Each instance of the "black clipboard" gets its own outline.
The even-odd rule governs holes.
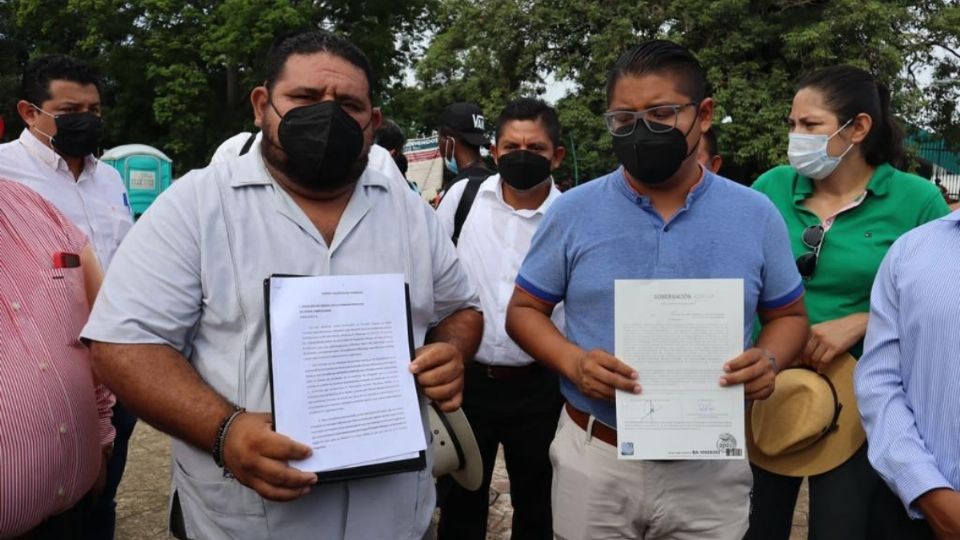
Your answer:
[[[337,482],[416,471],[423,471],[426,467],[426,451],[422,450],[416,458],[386,462],[376,464],[317,472],[318,482],[323,483]],[[295,278],[312,276],[281,274],[274,274],[264,280],[264,308],[265,316],[268,358],[268,373],[270,385],[271,413],[271,421],[274,431],[276,423],[274,411],[276,407],[273,379],[273,364],[270,313],[270,279],[275,278]],[[408,341],[411,361],[415,357],[409,284],[405,284],[405,294]]]

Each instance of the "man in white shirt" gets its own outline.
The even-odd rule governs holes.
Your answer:
[[[102,129],[99,76],[91,67],[77,60],[61,55],[52,55],[36,59],[26,67],[21,84],[22,99],[16,104],[18,112],[26,127],[18,139],[0,146],[0,176],[22,183],[49,201],[90,239],[102,267],[106,270],[115,251],[133,223],[126,190],[118,172],[93,156],[99,145]]]
[[[455,236],[457,217],[467,211],[457,238],[457,251],[474,285],[478,288],[484,317],[484,330],[479,352],[466,372],[463,408],[475,433],[484,463],[484,482],[480,490],[471,493],[448,479],[442,480],[439,539],[485,539],[489,488],[498,446],[503,445],[514,510],[512,536],[525,539],[552,538],[550,492],[552,474],[548,451],[555,432],[562,403],[557,375],[532,360],[505,332],[505,314],[517,274],[542,215],[560,194],[550,173],[560,165],[566,150],[560,144],[560,125],[555,110],[539,99],[521,98],[506,105],[496,127],[496,145],[492,153],[500,172],[481,182],[471,203],[470,181],[453,184],[437,210],[442,225],[450,238]],[[552,318],[559,328],[563,326],[562,306],[555,310]]]
[[[483,329],[476,295],[432,209],[402,184],[369,167],[367,156],[382,113],[371,102],[369,60],[355,45],[331,33],[314,31],[281,39],[268,54],[265,84],[252,90],[251,101],[263,139],[246,155],[188,173],[156,200],[119,251],[82,336],[91,342],[96,373],[142,418],[174,437],[171,531],[178,539],[296,539],[300,538],[420,540],[427,533],[435,501],[430,449],[424,470],[321,484],[316,474],[289,465],[311,453],[311,447],[273,431],[262,280],[274,274],[309,275],[403,274],[409,286],[411,326],[417,353],[410,366],[418,384],[421,414],[425,420],[428,397],[446,411],[460,407],[464,362],[474,355]]]
[[[93,154],[99,146],[102,129],[99,76],[91,66],[65,55],[49,55],[33,60],[25,69],[21,84],[22,99],[17,103],[17,110],[26,127],[17,140],[0,145],[0,175],[27,186],[52,204],[90,240],[102,268],[106,271],[116,250],[133,223],[127,193],[118,171],[96,159]],[[96,539],[113,539],[115,523],[115,495],[126,463],[127,445],[137,419],[118,402],[113,411],[112,421],[116,429],[116,439],[108,467],[107,486],[91,513],[90,537]]]

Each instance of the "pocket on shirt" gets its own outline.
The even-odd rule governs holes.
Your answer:
[[[186,531],[191,538],[204,538],[214,534],[225,534],[230,538],[268,538],[263,499],[253,490],[244,486],[234,479],[221,478],[215,479],[202,479],[187,472],[180,462],[174,457],[173,462],[174,485],[179,495]]]
[[[60,342],[69,346],[81,346],[78,340],[79,335],[89,315],[85,286],[82,266],[73,268],[50,268],[42,271],[37,300],[42,303],[44,309],[49,313],[50,320],[46,321],[42,318],[37,321],[43,330],[50,323],[56,327],[51,329]]]

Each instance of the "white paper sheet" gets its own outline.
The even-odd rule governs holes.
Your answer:
[[[271,278],[269,287],[273,393],[276,431],[314,448],[312,457],[290,464],[302,470],[319,472],[414,457],[426,447],[414,377],[409,371],[410,349],[404,281],[400,274]]]
[[[638,371],[642,394],[616,391],[618,454],[619,459],[646,460],[711,459],[744,459],[744,386],[721,387],[718,382],[723,373],[723,364],[743,352],[743,280],[678,280],[616,280],[615,285],[615,356]]]

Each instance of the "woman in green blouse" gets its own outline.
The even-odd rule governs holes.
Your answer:
[[[888,90],[865,71],[849,66],[837,66],[813,72],[800,81],[789,117],[789,166],[779,166],[763,174],[752,187],[766,194],[779,209],[787,225],[798,267],[805,281],[805,302],[812,327],[800,362],[819,369],[846,351],[859,358],[867,325],[870,289],[882,259],[893,242],[906,231],[950,212],[936,185],[894,167],[902,158],[902,135],[892,116]],[[868,538],[869,504],[875,490],[884,486],[868,462],[865,445],[846,462],[833,470],[810,478],[809,538],[864,539]],[[779,475],[754,466],[754,489],[749,538],[768,540],[789,539],[795,502],[802,478]]]

